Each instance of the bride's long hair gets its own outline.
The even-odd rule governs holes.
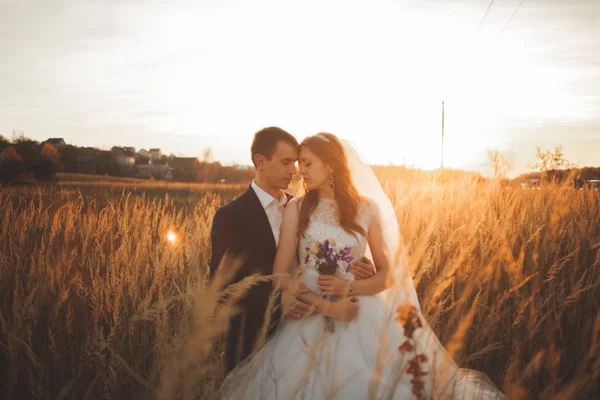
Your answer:
[[[322,162],[328,165],[333,169],[334,187],[334,198],[337,204],[339,222],[343,229],[350,234],[360,233],[366,238],[367,234],[357,221],[358,208],[362,199],[353,181],[348,164],[348,157],[340,140],[334,135],[330,133],[321,133],[306,138],[300,143],[299,150],[305,147],[315,154]],[[309,224],[310,217],[318,203],[318,190],[309,191],[305,185],[305,196],[300,209],[299,220],[298,237],[302,236]]]

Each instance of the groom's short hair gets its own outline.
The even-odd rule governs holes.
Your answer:
[[[255,133],[251,148],[251,154],[253,164],[255,154],[260,154],[266,157],[270,161],[275,150],[278,141],[284,141],[297,148],[299,145],[298,141],[288,132],[278,127],[266,127]]]

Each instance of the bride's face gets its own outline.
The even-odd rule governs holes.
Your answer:
[[[310,150],[307,147],[303,146],[300,151],[299,156],[299,171],[302,175],[308,189],[311,190],[317,190],[320,188],[328,187],[330,183],[329,175],[330,175],[331,168],[327,165]]]

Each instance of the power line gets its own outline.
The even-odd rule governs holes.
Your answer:
[[[516,14],[520,8],[524,1],[525,0],[521,0],[521,1],[509,19],[503,28],[500,34],[501,36],[506,29]]]
[[[486,11],[486,12],[481,21],[476,32],[477,33],[479,32],[490,10],[494,2],[494,0],[491,0],[491,1]]]

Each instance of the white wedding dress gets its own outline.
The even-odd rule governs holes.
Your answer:
[[[232,399],[414,399],[412,377],[407,371],[408,362],[416,353],[399,352],[399,346],[406,340],[403,327],[396,319],[395,306],[389,303],[390,295],[385,293],[375,296],[359,296],[360,303],[357,317],[349,322],[335,321],[335,332],[325,332],[324,316],[316,314],[299,321],[286,319],[277,332],[260,350],[248,358],[228,375],[220,390],[220,398]],[[414,332],[418,352],[426,354],[428,361],[421,365],[428,374],[423,377],[425,398],[474,399],[503,399],[503,395],[484,374],[457,368],[427,324]],[[299,260],[304,260],[310,242],[335,238],[335,248],[351,247],[350,255],[357,259],[369,253],[366,238],[359,234],[355,236],[344,231],[337,221],[334,200],[321,199],[311,217],[309,225],[298,247]],[[310,290],[320,295],[317,280],[319,275],[313,262],[309,261],[302,269],[302,283]],[[359,208],[358,222],[366,231],[377,210],[374,203],[365,201]],[[346,279],[354,279],[353,274],[345,272],[347,264],[340,261],[338,275]]]

